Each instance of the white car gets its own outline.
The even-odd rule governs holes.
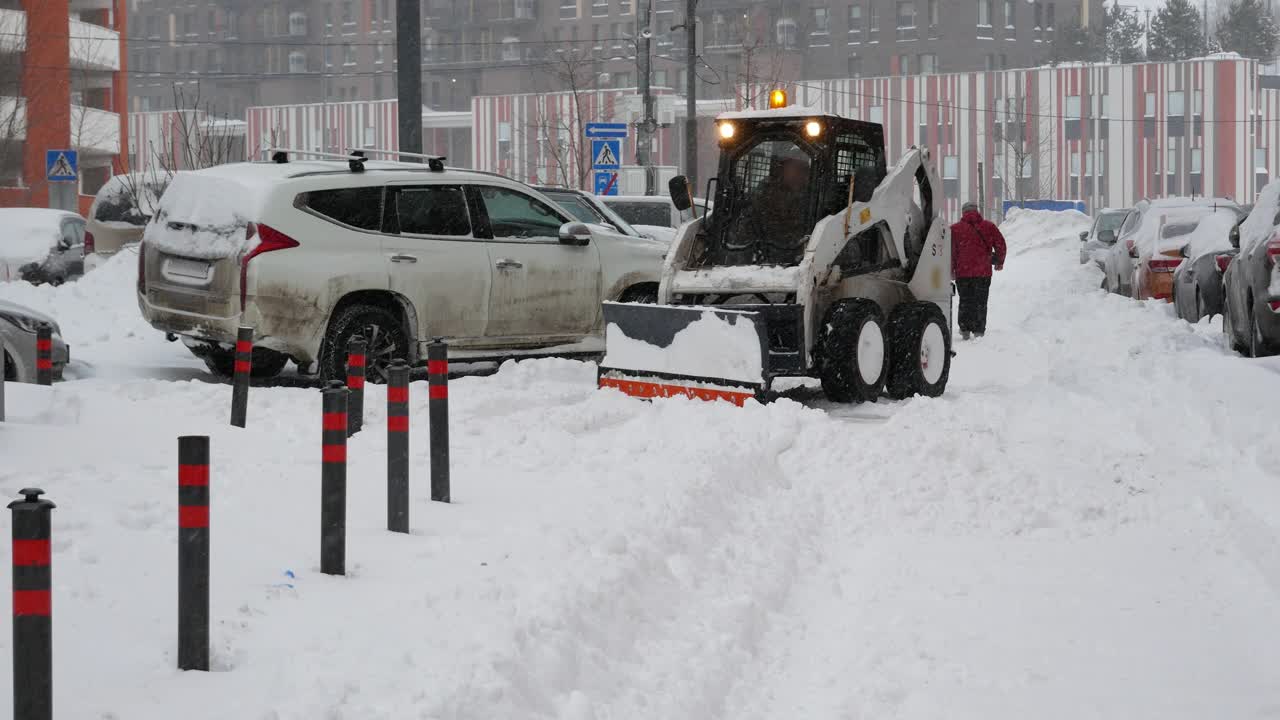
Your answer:
[[[138,242],[164,191],[174,174],[163,170],[152,170],[115,176],[106,182],[96,195],[87,217],[84,239],[84,262],[86,270],[96,268],[125,246]]]
[[[143,315],[154,327],[182,340],[217,373],[230,372],[238,325],[256,328],[253,371],[260,376],[278,373],[290,358],[305,372],[319,371],[325,378],[343,377],[347,339],[359,332],[370,338],[369,377],[377,380],[394,357],[416,362],[433,336],[449,338],[451,358],[466,360],[545,355],[596,354],[603,350],[602,301],[653,298],[667,244],[583,224],[529,186],[497,175],[410,163],[286,159],[282,162],[232,164],[179,175],[168,188],[146,231],[139,256],[138,300]]]
[[[619,196],[601,196],[601,201],[633,226],[648,226],[674,228],[680,227],[683,223],[693,219],[692,210],[680,211],[668,196],[621,195]],[[698,217],[704,216],[710,204],[703,199],[695,199],[694,206]]]

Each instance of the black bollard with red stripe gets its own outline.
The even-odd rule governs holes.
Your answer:
[[[348,398],[347,406],[348,428],[348,437],[352,436],[362,428],[363,422],[363,400],[366,375],[366,359],[367,344],[365,338],[358,334],[351,337],[348,343],[347,378]]]
[[[388,449],[387,460],[387,528],[392,532],[409,533],[409,382],[410,368],[402,358],[394,359],[388,369],[387,404]]]
[[[36,368],[37,384],[47,386],[52,385],[52,372],[53,368],[52,357],[52,326],[48,323],[42,322],[37,325],[36,353]]]
[[[55,506],[53,502],[40,498],[44,491],[34,488],[20,490],[24,497],[7,505],[12,512],[13,590],[13,682],[14,720],[50,720],[52,715],[51,555],[50,544],[51,511]]]
[[[346,461],[348,423],[347,416],[347,397],[348,391],[340,380],[331,380],[322,392],[322,467],[321,490],[321,573],[336,575],[345,575]]]
[[[209,513],[209,438],[205,436],[183,436],[178,438],[178,551],[178,669],[209,671],[209,570],[210,548]]]
[[[247,403],[252,365],[252,351],[254,335],[254,328],[241,326],[238,330],[234,356],[231,425],[242,428],[246,427],[247,411]]]
[[[430,445],[431,491],[433,501],[450,502],[450,479],[448,413],[448,347],[443,338],[435,337],[428,346],[429,435]]]

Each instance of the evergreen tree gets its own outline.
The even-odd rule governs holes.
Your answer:
[[[1126,10],[1117,2],[1109,8],[1104,18],[1106,56],[1107,62],[1128,64],[1142,61],[1144,57],[1143,41],[1144,29],[1137,13]]]
[[[1278,34],[1275,20],[1260,0],[1233,0],[1219,21],[1216,36],[1217,40],[1223,51],[1238,53],[1245,57],[1261,60],[1271,60],[1274,56],[1278,39]]]
[[[1148,55],[1152,61],[1177,61],[1206,55],[1210,49],[1204,35],[1202,16],[1190,0],[1166,0],[1165,5],[1159,9],[1152,20],[1149,40]]]
[[[1101,28],[1085,28],[1073,24],[1056,29],[1051,52],[1050,59],[1052,63],[1073,62],[1102,62],[1106,60],[1106,38]]]

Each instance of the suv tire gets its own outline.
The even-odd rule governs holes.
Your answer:
[[[828,311],[824,322],[823,353],[821,380],[823,390],[829,400],[842,403],[874,402],[883,391],[886,382],[890,346],[885,331],[883,313],[873,300],[857,298],[837,301]]]
[[[945,316],[936,304],[929,302],[914,302],[901,305],[891,314],[888,325],[888,334],[891,341],[892,358],[887,386],[887,394],[894,399],[903,399],[916,394],[928,397],[938,397],[943,394],[949,377],[951,354],[951,339]]]
[[[263,348],[254,348],[250,373],[252,378],[273,378],[281,372],[289,361],[289,356]],[[223,377],[231,377],[234,373],[234,351],[228,351],[216,350],[200,356],[210,371],[216,375]]]
[[[363,334],[368,342],[366,369],[366,377],[369,382],[385,383],[386,369],[392,360],[398,358],[409,361],[409,340],[402,322],[395,314],[380,306],[365,304],[353,304],[338,311],[331,320],[320,353],[320,375],[323,380],[346,380],[346,348],[351,337],[357,334]]]

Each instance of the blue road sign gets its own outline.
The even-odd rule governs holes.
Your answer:
[[[594,191],[596,195],[609,196],[614,196],[618,195],[617,172],[607,171],[597,171],[594,175]]]
[[[620,170],[621,139],[591,139],[593,161],[592,166],[594,170]]]
[[[78,155],[77,151],[69,149],[46,150],[47,182],[75,182],[78,178]]]
[[[597,122],[585,124],[584,133],[587,138],[623,138],[627,137],[628,131],[628,125],[625,123],[606,123]]]

